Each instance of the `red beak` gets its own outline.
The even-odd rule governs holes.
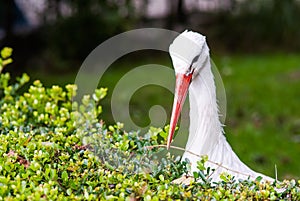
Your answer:
[[[179,118],[180,113],[182,109],[182,107],[186,98],[187,92],[192,79],[193,71],[191,73],[185,74],[176,74],[176,82],[174,99],[173,104],[171,119],[169,132],[167,142],[167,149],[169,149],[171,141],[172,141],[176,126],[177,123]]]

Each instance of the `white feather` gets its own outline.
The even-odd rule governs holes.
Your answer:
[[[205,37],[195,32],[185,31],[176,38],[170,46],[169,50],[176,73],[185,72],[196,55],[199,55],[199,59],[195,65],[196,69],[189,89],[190,111],[190,124],[188,141],[186,145],[187,152],[184,152],[183,159],[188,158],[191,163],[192,171],[198,171],[197,166],[198,157],[188,152],[190,152],[200,155],[208,155],[209,160],[222,165],[218,166],[212,163],[208,163],[207,165],[217,170],[211,175],[213,181],[219,181],[221,172],[227,172],[232,175],[237,179],[246,179],[250,176],[252,180],[259,176],[262,176],[264,180],[274,181],[269,177],[256,172],[252,170],[243,163],[234,152],[228,143],[224,135],[222,125],[219,119],[218,108],[216,96],[216,90],[213,73],[212,74],[209,54],[209,50],[205,40]]]

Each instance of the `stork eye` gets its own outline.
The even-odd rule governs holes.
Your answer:
[[[193,72],[195,68],[194,69],[193,64],[197,62],[199,58],[200,55],[196,55],[198,56],[195,56],[191,63],[187,72],[186,73],[187,75],[191,73],[193,73]]]
[[[191,65],[192,65],[198,61],[200,55],[196,55],[198,56],[195,56],[191,63]]]

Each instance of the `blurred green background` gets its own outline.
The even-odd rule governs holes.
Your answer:
[[[14,63],[5,71],[10,71],[15,77],[26,71],[33,79],[40,79],[45,85],[73,83],[77,72],[83,61],[93,49],[107,39],[115,35],[131,29],[147,27],[164,28],[180,32],[186,29],[191,29],[206,35],[213,59],[220,72],[225,86],[227,97],[227,115],[225,131],[228,140],[241,159],[252,168],[274,177],[274,166],[277,165],[279,179],[290,178],[300,178],[300,106],[300,0],[210,0],[180,0],[168,1],[146,0],[142,1],[134,0],[30,0],[26,1],[16,0],[0,0],[0,47],[8,46],[14,49],[13,59]],[[150,50],[144,50],[127,55],[115,62],[108,70],[100,83],[108,88],[110,93],[103,103],[103,119],[109,123],[113,123],[110,107],[110,97],[114,87],[121,77],[136,66],[155,63],[171,67],[171,61],[167,53]],[[131,109],[132,117],[136,123],[144,126],[149,123],[148,112],[152,105],[162,105],[170,115],[172,103],[172,94],[163,88],[155,86],[146,86],[135,93],[131,99]]]

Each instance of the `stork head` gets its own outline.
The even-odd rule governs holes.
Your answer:
[[[176,75],[179,74],[187,74],[194,70],[193,78],[199,71],[208,58],[209,54],[209,50],[206,41],[206,37],[196,32],[186,30],[174,39],[173,43],[169,46],[169,52],[172,60]]]
[[[167,148],[169,149],[175,130],[182,107],[184,103],[189,86],[192,81],[204,67],[206,62],[208,62],[209,58],[209,50],[204,36],[198,33],[190,31],[185,31],[175,38],[175,39],[169,48],[169,51],[175,71],[176,77],[176,82],[174,98],[173,106],[170,125],[169,133],[167,143]]]

